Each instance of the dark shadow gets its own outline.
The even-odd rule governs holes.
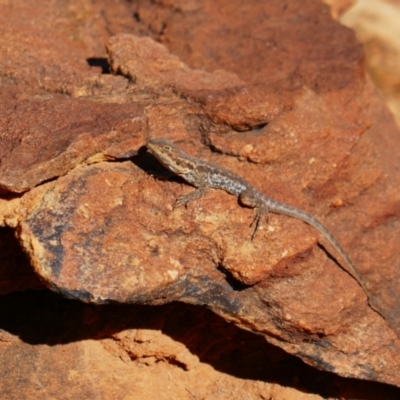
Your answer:
[[[186,185],[190,186],[185,180],[179,177],[170,171],[165,167],[151,154],[147,150],[146,146],[142,146],[138,151],[135,157],[132,157],[131,160],[135,165],[147,174],[153,176],[157,179],[164,180],[170,180],[176,182],[182,183]]]
[[[260,123],[260,124],[255,126],[250,129],[251,130],[261,130],[267,126],[268,126],[268,125],[267,121],[266,123]]]
[[[1,199],[10,201],[11,200],[20,198],[25,194],[23,193],[10,192],[9,190],[0,187],[0,197]],[[0,229],[2,229],[1,227]]]
[[[138,23],[141,22],[140,16],[139,16],[138,12],[134,12],[132,15],[132,16],[136,23],[137,21]]]
[[[400,390],[387,385],[342,378],[330,373],[320,371],[305,364],[299,359],[270,344],[261,336],[240,329],[205,308],[181,303],[173,303],[157,307],[147,306],[111,304],[98,306],[83,303],[76,300],[68,300],[48,290],[19,292],[0,297],[0,329],[7,331],[29,344],[41,344],[54,345],[89,339],[101,339],[126,329],[158,329],[175,340],[182,343],[203,362],[210,364],[217,370],[239,378],[272,382],[328,397],[336,398],[340,397],[370,400],[375,399],[393,399],[400,398]],[[346,397],[351,392],[352,397]]]
[[[318,242],[317,241],[317,246],[326,254],[327,258],[328,258],[334,262],[337,266],[343,270],[348,274],[351,276],[351,274],[341,265],[340,260],[335,257],[322,243]]]
[[[86,60],[89,66],[94,67],[101,67],[102,71],[102,74],[110,74],[110,66],[108,62],[107,58],[95,57],[91,57],[93,58],[89,58]]]
[[[33,270],[31,266],[28,258],[22,250],[13,230],[10,228],[0,228],[0,295],[2,295],[17,291],[22,291],[30,289],[44,289],[45,287]]]
[[[239,291],[239,292],[249,288],[253,286],[254,285],[247,285],[241,282],[234,277],[231,273],[231,272],[226,269],[221,265],[220,264],[217,268],[224,276],[226,281],[231,288],[235,291]]]

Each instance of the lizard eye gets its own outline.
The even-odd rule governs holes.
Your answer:
[[[167,145],[164,145],[164,150],[169,151],[171,150],[171,146]]]

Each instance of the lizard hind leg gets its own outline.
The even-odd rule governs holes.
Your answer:
[[[265,216],[268,225],[269,215],[268,217],[269,209],[264,206],[259,206],[261,207],[256,207],[252,210],[254,210],[254,217],[250,225],[250,227],[254,227],[254,230],[251,237],[251,240],[253,240],[261,224],[263,216],[264,217]]]
[[[253,220],[250,225],[250,228],[254,226],[254,230],[252,234],[251,240],[253,240],[260,225],[262,219],[265,215],[268,223],[268,216],[269,210],[265,203],[257,197],[253,190],[245,190],[240,194],[239,199],[241,204],[248,207],[253,208],[254,212],[254,216]]]

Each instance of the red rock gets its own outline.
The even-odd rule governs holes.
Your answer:
[[[351,32],[332,21],[327,8],[315,3],[253,3],[209,1],[179,2],[142,0],[129,7],[124,3],[89,5],[85,20],[94,22],[94,29],[81,29],[82,41],[72,39],[79,23],[63,9],[31,16],[44,24],[26,23],[30,5],[20,14],[7,4],[0,20],[4,42],[0,64],[2,90],[0,148],[0,224],[14,228],[37,274],[53,289],[65,296],[99,304],[104,302],[160,304],[176,301],[203,305],[239,327],[264,336],[267,340],[315,367],[344,376],[399,385],[399,330],[397,218],[398,214],[398,130],[361,70],[363,51]],[[216,190],[185,208],[171,209],[176,197],[192,189],[178,180],[163,181],[148,177],[158,165],[139,150],[149,137],[160,136],[172,138],[187,152],[235,171],[269,196],[304,209],[321,219],[347,250],[386,317],[386,321],[368,307],[366,296],[354,280],[333,262],[330,251],[317,247],[318,235],[304,223],[274,214],[253,242],[250,238],[251,211],[238,206],[236,198]],[[85,388],[95,364],[87,368],[74,362],[87,350],[88,359],[103,358],[105,368],[95,374],[97,380],[106,375],[106,387],[124,386],[133,370],[122,367],[120,380],[107,375],[114,365],[109,355],[144,361],[152,368],[165,358],[184,367],[194,375],[175,375],[197,391],[199,377],[208,376],[203,365],[196,376],[197,357],[157,334],[151,347],[152,336],[120,325],[104,343],[105,352],[92,342],[65,346],[67,362],[63,363],[60,349],[37,348],[15,340],[22,328],[8,323],[12,344],[2,367],[12,379],[19,375],[10,357],[20,347],[22,357],[41,360],[40,376],[52,373],[47,365],[56,366],[57,376],[72,370],[69,380],[50,388],[51,378],[42,382],[50,397],[64,392],[77,377],[87,373],[71,396],[104,396],[105,386],[88,392]],[[101,76],[99,69],[89,67],[86,60],[101,53],[100,42],[108,36],[103,20],[91,20],[102,9],[110,32],[117,34],[107,42],[111,71],[125,76]],[[59,343],[49,339],[47,325],[41,323],[42,343]],[[107,163],[102,161],[136,156],[134,162]],[[254,397],[264,395],[268,389],[250,385]],[[88,310],[87,326],[94,327],[96,318]],[[135,13],[136,22],[122,15],[128,9]],[[54,33],[57,20],[71,21]],[[129,21],[132,35],[119,34]],[[168,365],[163,363],[156,373],[167,374]],[[30,393],[33,383],[27,382],[21,393]],[[90,330],[78,340],[97,337]],[[201,391],[201,396],[211,398],[215,393]],[[227,398],[234,398],[235,385]],[[10,285],[10,291],[25,285]],[[27,364],[25,376],[33,373]]]
[[[100,104],[82,100],[76,101],[60,95],[50,95],[46,97],[33,97],[27,98],[21,93],[9,92],[9,96],[2,99],[2,125],[4,129],[1,140],[5,145],[1,148],[0,187],[3,191],[24,192],[44,181],[63,175],[81,163],[89,163],[106,159],[131,156],[133,147],[143,142],[143,111],[139,107],[130,105]]]

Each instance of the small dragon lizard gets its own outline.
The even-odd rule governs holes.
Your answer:
[[[316,228],[333,246],[348,266],[348,269],[342,268],[352,276],[358,283],[367,295],[370,306],[381,315],[381,313],[371,303],[371,296],[367,288],[352,262],[348,256],[331,233],[313,216],[301,210],[287,204],[276,201],[262,194],[247,182],[237,175],[222,167],[193,157],[185,153],[168,140],[161,138],[149,140],[147,147],[150,153],[156,157],[161,164],[176,175],[181,177],[196,188],[194,191],[182,196],[175,202],[174,206],[184,205],[203,196],[211,188],[220,189],[225,191],[238,197],[242,205],[255,209],[256,213],[253,223],[255,227],[253,238],[262,217],[270,211],[299,219]]]

